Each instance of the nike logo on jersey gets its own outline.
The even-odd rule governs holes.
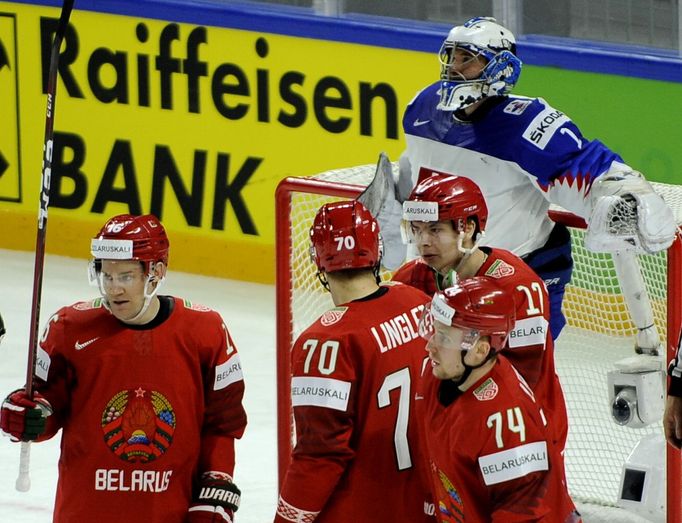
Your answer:
[[[85,348],[93,343],[99,339],[99,337],[95,337],[95,338],[88,340],[83,343],[78,343],[80,342],[76,341],[74,346],[76,350],[81,350]]]
[[[426,124],[430,122],[430,120],[423,120],[423,121],[418,118],[413,122],[413,126],[416,127],[418,127]]]

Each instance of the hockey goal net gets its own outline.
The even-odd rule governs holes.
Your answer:
[[[611,418],[606,376],[615,361],[633,355],[633,342],[636,329],[630,319],[610,255],[591,254],[583,247],[584,221],[566,212],[552,211],[553,218],[568,225],[571,231],[575,266],[571,284],[567,289],[563,306],[568,323],[555,345],[556,364],[566,397],[569,414],[569,436],[565,455],[568,484],[571,495],[584,512],[585,521],[645,521],[616,509],[623,466],[636,443],[645,436],[662,437],[661,423],[637,429],[619,426]],[[309,256],[309,228],[319,207],[327,202],[356,197],[371,180],[375,171],[375,165],[365,165],[324,172],[311,178],[287,178],[280,183],[277,192],[277,377],[279,478],[281,482],[288,463],[293,441],[290,395],[290,351],[296,337],[333,304],[329,295],[317,281],[315,268]],[[639,261],[650,299],[659,333],[670,357],[674,355],[682,321],[682,273],[682,249],[678,239],[668,252],[652,256],[640,256]],[[668,522],[681,522],[679,454],[667,447]],[[682,188],[663,184],[654,184],[674,210],[678,223],[682,222]],[[382,273],[384,279],[390,278],[390,274]],[[660,455],[661,465],[667,457]]]

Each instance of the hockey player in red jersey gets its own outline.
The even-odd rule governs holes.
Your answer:
[[[435,295],[420,324],[420,331],[428,340],[427,348],[430,363],[424,372],[419,391],[424,398],[418,405],[418,412],[424,425],[430,464],[432,489],[439,521],[450,523],[477,522],[510,523],[519,522],[574,523],[581,521],[566,488],[560,451],[553,442],[540,409],[529,386],[500,350],[514,327],[515,296],[491,278],[478,276],[463,280]]]
[[[568,428],[567,414],[563,393],[555,369],[553,340],[549,328],[550,310],[546,286],[537,274],[522,260],[511,252],[502,249],[477,246],[485,230],[488,216],[486,203],[478,186],[470,179],[423,168],[420,174],[420,181],[403,205],[405,234],[416,246],[420,257],[405,264],[393,275],[393,279],[419,288],[431,295],[460,279],[483,275],[496,281],[508,292],[516,294],[516,323],[509,337],[505,354],[532,388],[552,427],[558,447],[564,449]]]
[[[62,429],[59,475],[54,513],[54,523],[134,521],[152,523],[231,523],[241,494],[232,479],[235,462],[234,441],[242,436],[247,419],[242,404],[244,385],[238,352],[218,312],[186,300],[157,294],[168,264],[169,243],[163,226],[155,216],[118,215],[108,220],[91,243],[90,275],[103,297],[65,307],[49,318],[38,348],[34,395],[31,400],[22,388],[12,393],[1,403],[0,428],[18,441],[46,440]]]
[[[296,429],[296,445],[281,489],[275,522],[376,523],[382,521],[413,523],[433,521],[433,505],[429,502],[425,463],[414,417],[415,387],[425,361],[424,340],[418,335],[418,322],[428,297],[418,290],[402,284],[380,285],[378,275],[382,246],[377,223],[364,206],[356,201],[327,204],[318,211],[311,229],[312,252],[320,281],[330,291],[334,306],[298,337],[292,351],[292,400]]]

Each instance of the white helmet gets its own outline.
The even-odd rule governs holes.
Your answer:
[[[514,35],[493,18],[487,17],[477,17],[466,21],[463,25],[453,27],[443,43],[439,54],[441,66],[441,84],[439,110],[454,111],[467,107],[488,96],[505,94],[511,90],[518,80],[522,64],[516,56],[516,45]],[[452,77],[451,65],[457,48],[464,49],[474,56],[482,56],[487,60],[487,64],[478,78],[469,80],[465,79],[460,75],[456,78]]]

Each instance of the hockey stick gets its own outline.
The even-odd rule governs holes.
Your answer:
[[[42,170],[42,180],[38,216],[32,297],[29,346],[27,363],[26,382],[25,390],[28,397],[33,398],[33,380],[35,372],[43,273],[45,252],[46,234],[51,175],[51,166],[53,147],[53,134],[59,53],[73,6],[74,0],[64,0],[51,49],[50,64],[47,85],[47,101]],[[30,442],[22,442],[20,457],[19,472],[15,485],[16,490],[26,493],[30,488],[29,466],[30,456]]]

